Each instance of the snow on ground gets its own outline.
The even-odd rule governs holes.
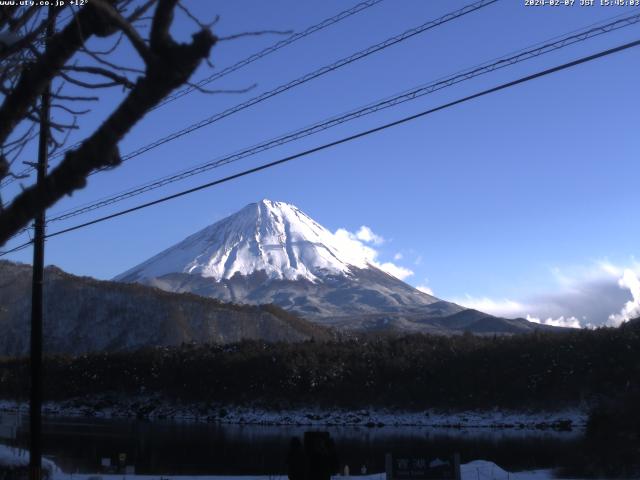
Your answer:
[[[492,462],[483,460],[478,460],[461,465],[461,480],[547,480],[554,479],[551,470],[539,470],[519,472],[507,472]],[[106,475],[66,474],[58,472],[52,480],[161,480],[159,476],[147,475]],[[162,476],[162,480],[287,480],[287,475],[264,475],[262,476]],[[331,477],[336,480],[344,480],[351,478],[362,480],[386,480],[385,472],[368,475],[353,475],[349,477],[339,476]]]
[[[112,474],[108,475],[98,474],[71,474],[62,472],[51,460],[43,459],[43,466],[54,474],[51,480],[285,480],[287,475],[235,476],[184,476],[132,475]],[[550,470],[538,470],[512,473],[505,471],[493,462],[482,460],[478,460],[461,465],[461,474],[462,480],[545,480],[554,478]],[[29,458],[28,451],[0,444],[0,466],[23,466],[28,464]],[[386,478],[384,472],[370,475],[353,475],[354,478],[365,480],[382,480]],[[347,480],[345,476],[336,476],[333,478]]]
[[[53,473],[53,480],[185,480],[285,480],[288,476],[282,475],[232,476],[206,475],[194,476],[168,475],[113,475],[91,474],[73,474],[65,473],[50,460],[43,459],[43,466]],[[545,480],[554,478],[550,470],[536,470],[525,472],[507,472],[494,463],[484,460],[477,460],[459,466],[462,480]],[[29,452],[18,448],[10,447],[6,445],[0,445],[0,466],[21,466],[29,464]],[[365,480],[384,480],[386,477],[384,473],[377,473],[372,475],[354,475],[355,478]],[[342,476],[335,476],[334,479],[347,479]]]
[[[29,462],[30,456],[28,451],[18,448],[0,444],[0,466],[17,467],[27,466]],[[43,468],[52,472],[56,475],[63,475],[62,471],[50,460],[43,458],[42,462]]]
[[[352,410],[335,409],[327,410],[311,408],[276,411],[255,407],[246,407],[222,405],[198,405],[176,406],[155,398],[122,399],[105,403],[100,397],[90,399],[79,399],[57,403],[46,403],[43,409],[44,414],[50,416],[75,417],[164,419],[244,425],[339,426],[379,427],[384,426],[408,426],[464,429],[483,428],[554,430],[582,429],[586,425],[587,417],[586,409],[567,409],[555,411],[514,411],[496,410],[445,412],[433,410],[410,412],[371,408]],[[0,400],[0,411],[28,413],[28,404]]]
[[[494,463],[489,461],[481,460],[477,460],[466,464],[461,465],[461,478],[464,480],[543,480],[555,478],[550,470],[538,470],[518,472],[507,472]]]
[[[192,476],[155,475],[89,474],[73,474],[65,473],[50,460],[43,458],[43,466],[53,472],[52,480],[287,480],[287,475],[237,476],[218,476],[214,475]],[[555,478],[550,470],[538,470],[518,472],[507,472],[493,462],[482,460],[477,460],[461,465],[461,480],[549,480]],[[26,450],[0,445],[0,465],[19,466],[28,464],[29,454]],[[350,477],[336,476],[332,478],[343,480],[351,477],[363,480],[385,480],[386,476],[383,472],[369,475],[354,475]]]

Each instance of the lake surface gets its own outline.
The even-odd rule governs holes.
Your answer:
[[[349,464],[352,472],[358,471],[364,463],[370,473],[384,471],[384,454],[390,452],[405,455],[443,457],[459,452],[463,463],[478,459],[489,460],[510,471],[559,467],[574,452],[581,449],[582,432],[559,432],[551,431],[472,429],[463,430],[408,427],[329,427],[323,428],[280,426],[232,425],[207,424],[175,421],[155,421],[83,418],[44,418],[44,452],[66,472],[91,473],[100,471],[101,458],[110,458],[113,464],[117,463],[120,454],[126,454],[125,465],[135,465],[135,472],[141,474],[193,475],[212,474],[272,474],[286,472],[285,461],[290,439],[294,436],[302,437],[305,431],[327,430],[335,441],[341,464]],[[28,425],[23,421],[16,440],[17,445],[27,446]]]

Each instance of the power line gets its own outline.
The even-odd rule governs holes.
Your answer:
[[[276,43],[216,73],[206,78],[201,80],[194,85],[188,87],[169,95],[152,110],[154,110],[160,107],[192,92],[203,86],[213,82],[257,60],[277,51],[282,48],[353,15],[371,7],[381,2],[383,0],[369,0],[358,4],[353,7],[323,21]]]
[[[281,136],[197,166],[144,184],[84,205],[63,211],[49,219],[49,222],[62,221],[124,200],[156,189],[161,187],[205,172],[314,134],[358,118],[413,100],[459,83],[560,49],[615,30],[640,22],[640,12],[638,14],[621,19],[599,27],[581,31],[573,35],[562,37],[555,42],[538,44],[533,48],[527,49],[489,64],[485,64],[465,70],[453,75],[415,88],[377,102]]]
[[[480,0],[447,14],[408,30],[332,63],[261,94],[248,100],[163,137],[151,143],[141,147],[121,157],[123,162],[138,156],[160,146],[250,107],[327,74],[361,59],[404,41],[417,35],[497,2],[498,0]],[[96,173],[106,169],[98,169],[91,174]]]
[[[417,119],[490,94],[503,90],[567,69],[635,47],[640,46],[640,39],[587,56],[516,79],[482,91],[400,119],[395,121],[336,140],[260,166],[256,167],[210,182],[170,195],[77,225],[48,234],[47,238],[57,236],[124,215],[202,190],[292,161],[329,148],[355,140]],[[0,257],[24,248],[33,242],[27,242],[8,251],[0,253]]]
[[[640,19],[640,14],[631,15],[620,19],[623,14],[619,14],[606,20],[618,19],[593,28],[588,28],[603,22],[594,23],[580,30],[574,30],[563,36],[556,36],[545,42],[539,42],[531,46],[491,61],[461,71],[449,77],[445,77],[367,106],[273,139],[215,160],[200,165],[121,192],[84,205],[65,210],[50,219],[49,222],[65,220],[124,200],[233,162],[319,132],[366,115],[407,102],[480,75],[518,63],[615,30],[638,23]],[[25,227],[16,233],[14,237],[19,235],[29,228]]]
[[[382,2],[384,0],[367,0],[352,7],[292,35],[221,70],[208,77],[201,80],[194,85],[173,93],[165,98],[162,102],[155,106],[152,110],[154,110],[194,91],[203,86],[213,82],[252,63],[302,39],[341,21],[351,16],[361,12]],[[78,147],[83,142],[78,142],[51,155],[51,159],[63,155],[67,151]],[[34,169],[29,167],[18,174],[18,176],[26,175]],[[5,186],[16,180],[10,176],[11,180],[0,183],[0,188]],[[63,22],[74,16],[71,15],[61,21]]]
[[[296,79],[259,95],[237,105],[215,114],[180,130],[170,134],[127,154],[122,157],[122,162],[124,162],[211,124],[287,91],[359,60],[445,23],[497,2],[499,0],[480,0],[441,17],[408,30],[398,35],[391,37],[384,41],[357,52]],[[91,173],[93,174],[107,169],[100,169]]]
[[[4,251],[0,252],[0,257],[19,251],[24,249],[30,246],[33,242],[34,241],[30,240],[29,241],[19,245],[11,249]]]

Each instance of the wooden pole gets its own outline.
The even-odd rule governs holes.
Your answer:
[[[42,452],[42,370],[43,302],[44,258],[45,213],[43,209],[35,218],[35,230],[33,254],[32,300],[30,346],[30,374],[31,378],[30,399],[30,452],[29,475],[30,480],[42,480],[42,466],[41,462]],[[51,99],[49,83],[45,88],[41,96],[40,115],[40,124],[37,171],[37,182],[40,186],[46,176],[48,157],[50,106]],[[49,22],[46,31],[46,43],[54,32],[54,13],[53,6],[49,6],[48,15]]]

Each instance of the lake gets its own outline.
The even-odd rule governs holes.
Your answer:
[[[334,439],[341,463],[349,465],[352,472],[359,471],[362,465],[366,465],[370,473],[384,471],[384,454],[390,452],[405,455],[445,457],[458,452],[463,463],[478,459],[489,460],[510,471],[552,468],[565,465],[567,459],[582,448],[583,434],[579,431],[560,432],[547,430],[487,429],[438,429],[422,427],[329,427],[229,425],[180,421],[147,421],[130,419],[64,418],[44,418],[44,452],[66,472],[91,473],[101,471],[101,459],[109,458],[114,465],[118,463],[120,454],[124,454],[124,464],[135,466],[135,472],[141,474],[193,475],[216,474],[272,474],[286,472],[285,460],[291,436],[303,437],[305,431],[327,430]],[[17,445],[26,446],[28,438],[28,423],[23,419],[16,440]]]

